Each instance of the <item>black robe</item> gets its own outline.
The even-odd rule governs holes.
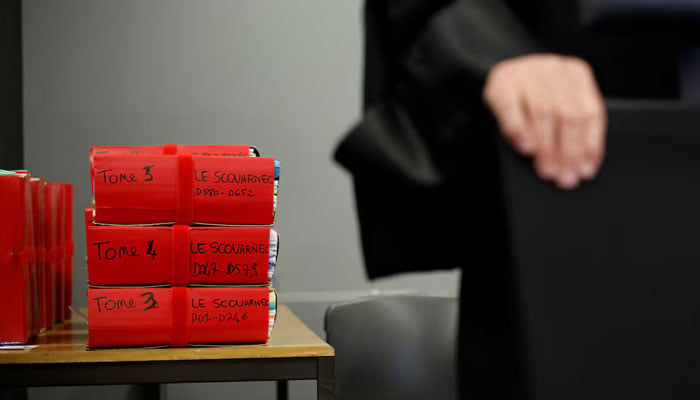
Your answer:
[[[662,30],[627,26],[623,32],[614,30],[614,22],[598,27],[578,11],[586,8],[573,1],[552,0],[503,2],[495,0],[420,1],[367,1],[365,13],[365,77],[363,117],[338,146],[335,159],[353,174],[365,264],[370,278],[411,271],[462,267],[460,338],[461,391],[464,397],[525,398],[529,393],[524,372],[526,356],[513,270],[499,166],[498,135],[493,119],[482,103],[481,94],[487,73],[494,64],[505,59],[536,52],[549,52],[580,56],[591,63],[604,96],[642,98],[674,98],[678,96],[677,55],[686,45],[684,36]]]
[[[471,250],[488,249],[494,240],[493,224],[479,225],[480,217],[496,215],[499,208],[494,123],[480,101],[485,76],[494,64],[505,59],[534,52],[551,52],[581,56],[592,64],[605,97],[677,97],[677,55],[684,44],[682,37],[651,31],[629,33],[601,32],[585,27],[575,2],[544,0],[538,2],[485,0],[437,1],[378,0],[366,4],[366,24],[364,117],[341,142],[334,157],[353,174],[367,272],[370,278],[407,271],[458,267]],[[465,242],[461,254],[441,250],[455,238],[478,232],[476,240]],[[458,196],[466,190],[466,198]]]

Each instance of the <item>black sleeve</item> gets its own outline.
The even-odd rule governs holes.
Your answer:
[[[400,73],[423,94],[433,97],[441,97],[447,91],[464,88],[480,91],[483,82],[492,66],[502,60],[542,50],[527,27],[506,4],[498,0],[458,0],[437,12],[425,26],[423,30],[399,61]]]
[[[379,72],[366,71],[365,80],[373,84],[365,90],[377,90],[376,86],[383,86],[372,104],[368,104],[362,119],[341,143],[336,153],[336,159],[353,173],[360,173],[364,171],[381,172],[419,184],[438,182],[440,165],[434,159],[459,141],[471,119],[484,112],[481,103],[481,92],[486,75],[493,65],[502,60],[524,54],[539,51],[539,47],[524,24],[500,0],[457,0],[437,10],[410,39],[408,44],[397,44],[395,32],[385,27],[367,26],[366,30],[376,33],[371,39],[383,42],[379,50],[386,54],[376,54],[376,43],[366,43],[366,47],[375,51],[366,51],[366,57],[385,57],[384,61],[366,60],[366,66],[381,65],[384,70],[381,83],[372,77]],[[398,22],[385,18],[373,18],[384,23],[397,24]],[[388,39],[376,36],[377,32],[394,36]],[[391,48],[398,48],[401,52],[397,54]],[[372,21],[373,16],[368,15],[367,20]]]
[[[467,223],[465,209],[488,212],[484,207],[494,207],[493,197],[497,186],[497,169],[489,170],[487,165],[496,163],[495,137],[483,121],[491,121],[481,102],[481,92],[486,75],[493,64],[501,60],[539,50],[528,31],[507,6],[497,0],[456,0],[434,12],[406,44],[398,46],[390,40],[378,39],[384,46],[381,52],[365,52],[374,57],[386,57],[380,63],[366,59],[366,65],[382,65],[383,83],[366,74],[365,79],[383,88],[366,107],[362,119],[341,142],[335,154],[336,160],[353,174],[357,207],[366,266],[370,278],[405,271],[459,267],[462,255],[447,251],[434,251],[446,247]],[[480,191],[466,199],[460,196],[464,182]],[[385,27],[367,26],[367,32],[392,32]],[[495,241],[490,233],[482,230],[483,243]],[[386,49],[386,43],[393,43],[394,49]]]

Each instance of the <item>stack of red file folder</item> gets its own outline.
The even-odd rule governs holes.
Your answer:
[[[93,147],[90,156],[93,203],[85,212],[87,237],[89,347],[176,346],[246,343],[265,343],[271,333],[276,314],[276,295],[271,282],[277,259],[278,235],[273,227],[279,178],[279,164],[275,159],[263,157],[253,147],[236,145],[196,146],[149,146]]]
[[[73,255],[72,222],[72,207],[73,189],[71,184],[56,182],[47,182],[41,178],[31,176],[28,171],[0,171],[0,270],[2,274],[0,281],[0,344],[25,344],[41,330],[48,329],[69,316],[72,297],[72,259]]]

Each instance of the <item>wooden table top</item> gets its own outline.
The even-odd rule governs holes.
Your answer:
[[[0,364],[76,363],[132,362],[155,361],[238,359],[267,358],[334,357],[334,349],[309,329],[288,307],[281,305],[278,310],[276,323],[268,343],[263,345],[237,345],[177,348],[141,348],[99,349],[86,350],[85,346],[88,338],[88,329],[86,324],[75,317],[60,325],[39,335],[31,344],[39,344],[35,347],[23,350],[0,350]]]

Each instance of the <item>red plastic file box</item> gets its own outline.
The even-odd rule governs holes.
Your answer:
[[[263,343],[267,342],[270,323],[270,289],[266,287],[175,287],[171,288],[155,287],[140,287],[136,288],[88,288],[89,347],[171,346],[178,347],[197,344]]]
[[[88,271],[88,281],[91,286],[114,286],[168,284],[179,286],[195,284],[240,285],[269,283],[270,239],[272,228],[268,226],[202,227],[193,227],[181,225],[169,226],[104,226],[91,224],[92,211],[88,208],[86,212],[87,223],[86,228]]]
[[[0,181],[0,270],[2,277],[0,284],[0,343],[27,343],[34,333],[32,319],[31,266],[35,258],[33,243],[32,199],[30,179],[29,175],[1,175]]]
[[[194,156],[189,154],[161,155],[97,154],[93,156],[91,169],[95,209],[94,222],[106,224],[165,224],[174,223],[189,225],[194,223],[215,224],[272,224],[274,217],[274,194],[275,178],[274,159],[262,157],[226,157]]]

